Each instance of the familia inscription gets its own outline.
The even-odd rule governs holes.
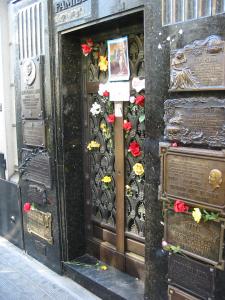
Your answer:
[[[43,72],[44,56],[39,56],[32,59],[28,59],[22,62],[21,63],[21,89],[22,111],[22,119],[41,119],[43,116]]]
[[[212,147],[225,147],[225,99],[219,99],[212,97],[209,98],[201,97],[200,98],[176,99],[166,100],[164,104],[165,113],[164,117],[165,125],[164,137],[168,140],[181,142],[185,144],[195,144],[208,145]]]
[[[220,151],[180,147],[169,147],[169,145],[161,143],[160,147],[161,161],[161,177],[160,198],[169,201],[177,199],[180,199],[190,204],[196,204],[211,210],[220,211],[223,215],[225,212],[225,197],[224,193],[225,189],[225,151]]]
[[[223,253],[224,227],[224,220],[222,219],[219,221],[210,221],[205,223],[201,222],[199,224],[195,222],[191,215],[183,213],[176,213],[169,209],[165,211],[165,226],[164,239],[171,245],[180,246],[182,252],[193,257],[203,261],[211,264],[220,269],[224,269]]]
[[[187,45],[182,49],[171,50],[170,77],[170,91],[204,90],[225,89],[225,43],[219,36],[213,35],[208,37],[204,40],[197,40],[192,43]]]

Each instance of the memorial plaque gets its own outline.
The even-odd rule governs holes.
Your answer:
[[[23,120],[22,124],[23,144],[26,145],[42,147],[45,147],[46,144],[45,139],[45,126],[44,121],[36,120]]]
[[[170,79],[170,91],[177,91],[200,90],[214,90],[225,89],[225,42],[218,36],[213,35],[208,37],[204,40],[197,40],[181,49],[171,50],[171,61],[170,66],[171,70]]]
[[[214,298],[216,270],[211,266],[201,263],[186,256],[177,254],[170,254],[168,261],[168,282],[173,285],[183,289],[184,290],[192,293],[196,296],[200,297],[202,299]]]
[[[29,202],[33,202],[39,204],[39,205],[43,205],[47,203],[47,196],[45,188],[41,187],[37,185],[34,185],[30,184],[28,188],[28,200]]]
[[[203,298],[197,298],[191,295],[186,293],[179,289],[172,286],[168,286],[168,299],[171,300],[200,300]]]
[[[51,175],[50,162],[50,158],[47,152],[42,152],[40,151],[36,153],[31,151],[23,150],[22,157],[23,155],[22,162],[23,167],[22,174],[22,179],[32,181],[40,184],[43,185],[48,188],[51,189]]]
[[[51,213],[46,213],[41,211],[37,209],[32,208],[27,214],[27,229],[28,233],[33,234],[45,240],[50,244],[53,244],[52,229],[52,217]]]
[[[224,214],[225,212],[225,151],[219,151],[182,147],[170,147],[166,144],[161,144],[160,150],[161,154],[161,193],[160,198],[170,201],[173,200],[180,199],[190,204],[194,205],[196,204],[207,209],[218,211]]]
[[[21,64],[21,94],[22,118],[29,119],[39,119],[43,118],[43,64],[44,60],[43,56],[38,56],[38,57],[31,59],[24,60]]]
[[[195,144],[208,145],[212,147],[225,147],[225,99],[207,98],[200,97],[200,98],[177,99],[167,100],[164,105],[165,111],[164,119],[166,127],[164,133],[166,139],[173,141],[178,141],[187,144]]]
[[[220,219],[220,221],[212,221],[196,223],[193,218],[191,214],[179,213],[174,213],[173,210],[165,210],[165,226],[164,239],[170,244],[176,246],[180,246],[182,252],[188,255],[213,265],[219,269],[224,269],[223,253],[224,229],[224,219]]]

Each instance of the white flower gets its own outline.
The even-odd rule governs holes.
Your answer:
[[[99,104],[96,102],[95,101],[92,105],[92,108],[91,106],[90,112],[91,112],[93,116],[98,115],[100,112],[101,114],[101,108],[100,104]]]
[[[162,49],[162,46],[159,42],[158,47],[158,49]]]
[[[178,33],[181,35],[183,34],[183,30],[181,28]]]
[[[162,247],[164,247],[168,246],[168,244],[164,239],[162,242]]]
[[[130,97],[130,102],[133,103],[135,102],[135,97],[133,96]]]

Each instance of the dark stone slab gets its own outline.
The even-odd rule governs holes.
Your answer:
[[[224,192],[225,188],[225,155],[224,151],[218,151],[192,148],[182,147],[171,147],[166,143],[160,143],[161,167],[161,185],[160,198],[167,200],[173,200],[180,199],[187,203],[199,205],[208,209],[220,211],[224,214],[225,204]]]
[[[201,97],[199,98],[186,98],[166,100],[164,106],[165,112],[164,119],[166,127],[164,133],[165,139],[172,141],[178,141],[187,144],[191,144],[206,145],[214,147],[225,147],[225,99],[218,99],[214,97]]]
[[[211,264],[220,269],[224,270],[223,250],[224,228],[224,220],[218,221],[212,221],[196,223],[191,215],[184,213],[175,213],[171,210],[165,210],[165,226],[164,239],[170,244],[176,246],[180,246],[182,252],[202,261]]]
[[[202,263],[187,257],[187,256],[176,254],[170,254],[168,262],[168,282],[173,285],[195,295],[200,298],[206,300],[209,298],[214,299],[215,295],[216,271],[212,266]]]
[[[144,285],[141,281],[134,278],[124,273],[123,273],[112,267],[106,266],[109,268],[105,271],[100,270],[96,265],[99,261],[92,257],[87,255],[83,255],[85,256],[76,259],[76,262],[68,262],[64,263],[65,274],[89,290],[98,296],[102,299],[109,300],[123,300],[127,299],[131,300],[139,300],[144,299]],[[100,265],[104,264],[100,262]]]
[[[197,40],[185,46],[184,48],[171,51],[170,73],[170,91],[204,90],[225,89],[225,42],[219,36],[213,35],[208,37],[203,40]]]
[[[39,204],[39,205],[43,205],[47,203],[47,193],[46,189],[38,185],[32,184],[31,183],[28,187],[27,193],[28,199],[29,202],[33,202]]]

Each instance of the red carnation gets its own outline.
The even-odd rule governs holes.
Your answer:
[[[123,129],[126,131],[130,131],[132,128],[132,123],[125,120],[123,125]]]
[[[172,142],[172,147],[178,147],[178,145],[175,141],[173,144]]]
[[[135,141],[134,141],[130,143],[128,151],[132,153],[131,154],[135,157],[137,157],[141,155],[140,149],[140,145]]]
[[[24,204],[23,209],[24,213],[28,213],[31,209],[31,204],[28,202]]]
[[[104,91],[103,96],[105,97],[109,97],[109,93],[110,94],[108,91]]]
[[[189,208],[184,202],[180,200],[176,200],[174,204],[174,211],[178,213],[179,212],[185,212],[189,210]]]
[[[92,48],[86,44],[81,44],[82,51],[85,56],[87,56],[92,50]]]
[[[111,114],[107,116],[107,122],[113,124],[115,121],[115,115],[113,114]]]
[[[144,107],[145,96],[141,95],[140,95],[136,97],[135,100],[135,104],[140,106]]]
[[[88,39],[87,41],[86,39],[86,42],[89,47],[93,47],[94,43],[93,43],[92,39]]]

